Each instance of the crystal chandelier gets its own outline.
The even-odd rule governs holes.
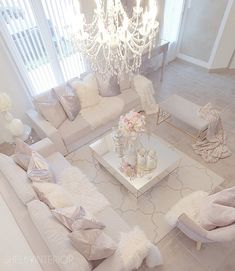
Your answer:
[[[108,0],[105,2],[100,0],[96,0],[96,8],[94,12],[92,23],[86,23],[84,14],[80,12],[79,0],[74,1],[74,15],[71,32],[73,41],[76,48],[88,57],[93,70],[103,76],[104,79],[109,79],[111,75],[119,78],[124,73],[132,74],[138,72],[141,65],[143,52],[148,52],[150,57],[151,50],[155,45],[156,35],[159,28],[159,23],[157,20],[157,7],[156,0],[149,0],[148,6],[144,9],[141,5],[141,0],[137,0],[130,17],[127,14],[120,0]]]

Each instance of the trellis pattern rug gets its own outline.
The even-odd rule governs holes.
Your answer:
[[[149,239],[156,243],[161,240],[164,236],[172,230],[172,229],[166,222],[164,218],[165,215],[172,206],[179,200],[190,193],[197,190],[210,191],[224,181],[224,179],[183,153],[177,150],[172,146],[161,139],[160,140],[162,141],[181,155],[182,159],[178,168],[154,187],[137,199],[131,194],[109,173],[103,168],[93,159],[89,146],[85,146],[67,156],[67,158],[74,166],[78,166],[89,178],[97,187],[100,192],[109,200],[112,206],[131,227],[137,225],[145,232]]]

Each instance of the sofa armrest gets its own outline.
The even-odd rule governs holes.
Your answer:
[[[40,115],[36,110],[32,109],[31,109],[27,111],[27,116],[29,117],[31,124],[31,125],[35,130],[41,139],[46,137],[48,138],[55,144],[57,151],[61,152],[64,155],[68,153],[67,149],[61,136],[57,129],[53,126]]]
[[[49,138],[45,138],[31,145],[31,148],[35,151],[36,151],[44,157],[46,158],[47,157],[56,152],[57,152],[57,150],[55,145]]]

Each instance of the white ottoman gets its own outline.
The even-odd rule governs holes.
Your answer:
[[[160,108],[164,110],[170,114],[171,115],[170,122],[167,122],[183,130],[188,134],[194,137],[204,137],[206,131],[208,127],[208,122],[200,117],[198,113],[200,106],[194,103],[189,101],[182,97],[177,95],[173,95],[164,101],[160,103]]]

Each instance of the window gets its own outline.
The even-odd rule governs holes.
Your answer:
[[[165,0],[164,11],[162,38],[163,39],[169,41],[170,41],[170,46],[168,54],[168,61],[172,61],[176,56],[177,52],[179,37],[181,28],[184,9],[186,0]]]
[[[78,76],[86,70],[85,62],[81,54],[75,50],[70,40],[69,31],[71,12],[73,5],[72,0],[0,0],[0,21],[2,25],[0,29],[11,51],[15,51],[19,57],[18,64],[23,66],[25,76],[29,82],[31,94],[34,95],[42,92],[73,77]]]

